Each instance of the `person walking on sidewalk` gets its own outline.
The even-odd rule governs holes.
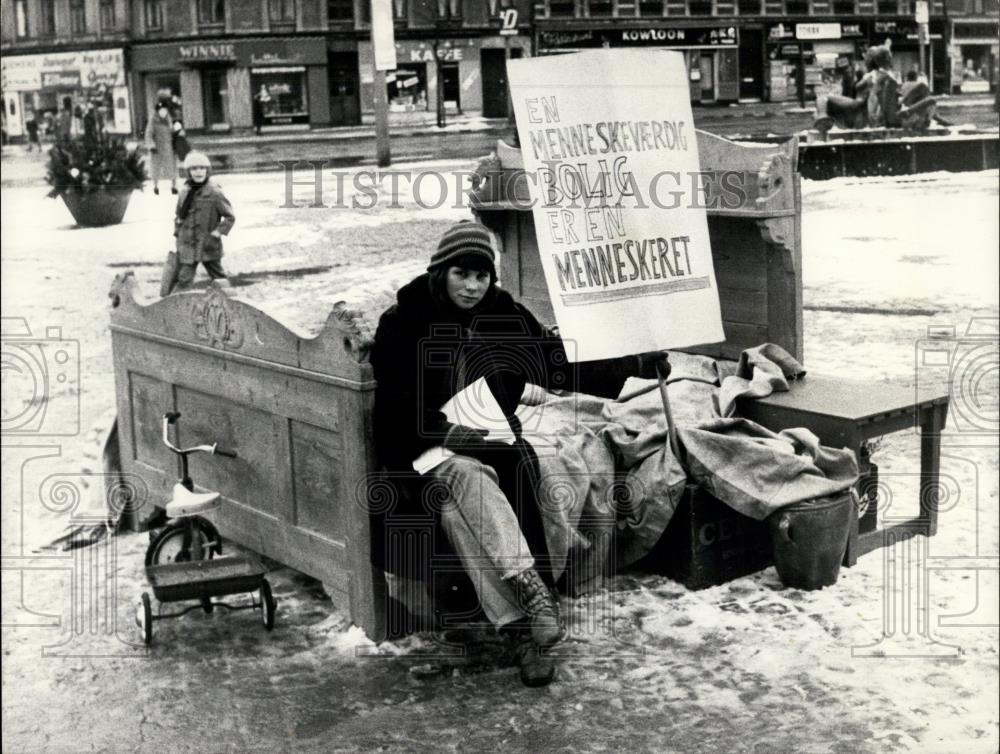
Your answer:
[[[223,253],[222,236],[227,235],[235,223],[235,215],[231,204],[218,185],[209,179],[210,160],[203,152],[190,151],[183,165],[189,176],[180,192],[176,209],[175,224],[176,249],[178,260],[177,280],[171,292],[186,290],[191,287],[195,277],[197,266],[200,262],[211,278],[228,286],[228,280],[221,263]]]
[[[260,89],[253,97],[253,110],[252,115],[256,134],[260,135],[262,131],[262,127],[264,123],[264,117],[267,109],[271,102],[271,98],[267,86],[262,83]]]
[[[636,358],[570,365],[561,340],[544,329],[532,314],[497,285],[493,236],[483,224],[465,221],[446,230],[425,272],[397,291],[397,302],[380,317],[371,358],[377,385],[374,406],[374,433],[378,455],[401,494],[401,510],[386,512],[384,522],[372,522],[375,535],[400,524],[391,519],[398,513],[414,527],[412,515],[430,515],[462,563],[490,623],[516,639],[522,681],[531,687],[551,682],[556,667],[545,651],[564,637],[558,605],[551,592],[553,564],[548,552],[541,511],[535,497],[539,475],[537,455],[522,435],[515,411],[528,380],[563,389],[584,389],[595,395],[616,396]],[[508,421],[515,438],[513,445],[490,439],[482,429],[448,421],[440,409],[453,395],[483,378]],[[375,543],[376,565],[403,579],[411,580],[427,573],[426,564],[409,562],[421,558],[394,551],[391,543]],[[413,461],[438,445],[452,453],[420,477],[415,476]],[[423,506],[427,488],[447,491],[448,500]]]
[[[31,152],[37,147],[38,151],[41,152],[41,146],[39,138],[39,125],[35,113],[31,111],[28,115],[25,125],[27,136],[27,152]]]
[[[171,185],[171,192],[176,195],[178,191],[176,184],[177,173],[175,152],[173,146],[174,133],[173,128],[173,120],[167,108],[161,104],[150,119],[145,130],[145,145],[150,154],[151,160],[151,176],[154,187],[154,194],[159,195],[159,180],[169,180]]]

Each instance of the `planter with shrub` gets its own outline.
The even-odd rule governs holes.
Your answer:
[[[138,148],[128,149],[124,138],[102,133],[97,136],[59,140],[51,149],[46,178],[52,188],[48,195],[51,199],[60,195],[79,226],[93,227],[116,224],[122,221],[133,190],[142,189],[147,177],[144,165]]]

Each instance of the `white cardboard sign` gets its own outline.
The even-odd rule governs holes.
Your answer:
[[[680,52],[628,49],[617,49],[508,61],[508,72],[542,265],[562,338],[576,343],[575,359],[585,361],[722,341],[724,337],[710,246],[692,113],[686,67]]]

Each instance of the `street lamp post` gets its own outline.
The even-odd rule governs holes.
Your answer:
[[[433,49],[435,61],[436,81],[436,120],[438,128],[444,128],[446,124],[445,101],[442,60],[441,59],[440,40],[435,38]]]
[[[919,67],[921,74],[930,77],[927,67],[927,45],[929,37],[929,5],[927,0],[916,0],[914,8],[914,13],[918,28]]]

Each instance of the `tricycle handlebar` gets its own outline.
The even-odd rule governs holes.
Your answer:
[[[219,450],[216,443],[209,445],[199,445],[188,448],[180,448],[176,446],[170,441],[169,434],[169,426],[174,423],[181,416],[176,412],[171,412],[163,415],[163,425],[162,438],[165,445],[174,452],[182,455],[186,455],[195,452],[206,452],[211,454],[220,455],[232,458],[237,458],[237,453],[230,451]]]

